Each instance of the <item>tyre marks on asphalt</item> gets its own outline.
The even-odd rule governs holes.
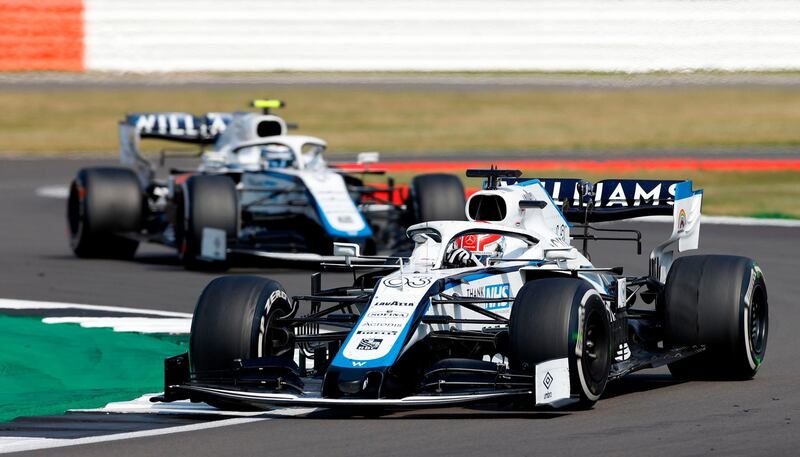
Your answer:
[[[151,403],[150,398],[158,394],[145,394],[135,400],[110,403],[101,408],[68,410],[63,416],[24,417],[0,425],[0,454],[96,443],[180,433],[270,420],[276,418],[302,416],[314,412],[316,408],[281,408],[269,411],[225,411],[216,409],[204,403],[194,403],[187,401],[178,401],[171,403]]]
[[[163,416],[147,414],[70,413],[62,416],[27,418],[12,422],[15,428],[9,432],[0,426],[0,453],[6,453],[46,449],[149,437],[238,425],[268,420],[281,416],[299,416],[307,413],[307,410],[274,410],[257,417],[242,417],[206,416],[201,419],[195,416],[183,417],[177,415]]]

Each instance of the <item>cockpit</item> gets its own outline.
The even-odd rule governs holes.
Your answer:
[[[325,167],[323,156],[326,146],[323,141],[312,137],[296,136],[280,136],[246,143],[234,146],[226,156],[226,166],[230,168],[257,171],[272,169],[320,169]]]
[[[414,243],[414,248],[409,259],[410,264],[423,267],[437,269],[458,268],[488,266],[500,260],[513,260],[522,256],[538,244],[538,240],[529,234],[513,231],[508,231],[489,226],[479,228],[474,226],[445,233],[434,227],[429,226],[409,229],[408,235]]]

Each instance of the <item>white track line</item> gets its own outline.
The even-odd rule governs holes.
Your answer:
[[[203,430],[270,420],[271,418],[234,418],[188,425],[131,432],[100,436],[70,439],[36,438],[4,437],[0,438],[0,453],[7,453],[45,449],[98,443],[179,433]],[[272,411],[268,413],[291,416],[306,414],[308,410],[293,411],[288,410]]]
[[[30,310],[31,309],[75,309],[134,314],[157,316],[181,318],[191,318],[193,314],[187,313],[166,311],[121,307],[54,302],[25,300],[11,299],[4,299],[0,298],[0,309]]]
[[[68,186],[60,185],[53,185],[49,186],[44,186],[40,187],[35,190],[35,194],[40,197],[62,199],[67,199],[69,194],[69,190]]]
[[[137,317],[45,317],[42,321],[47,324],[75,323],[85,328],[111,328],[117,332],[155,333],[168,334],[189,334],[191,326],[191,318],[159,318]]]
[[[221,410],[200,402],[195,403],[188,400],[183,400],[166,403],[153,403],[149,399],[163,393],[150,393],[130,401],[112,402],[101,408],[81,409],[70,409],[69,412],[78,413],[91,413],[138,414],[180,415],[184,416],[189,415],[244,417],[262,416],[266,414],[271,414],[277,411],[280,415],[285,408],[279,408],[272,411],[231,411]],[[311,413],[316,408],[297,408],[293,410],[303,410]]]

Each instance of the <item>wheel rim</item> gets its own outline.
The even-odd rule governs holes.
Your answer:
[[[606,378],[608,373],[608,358],[609,336],[607,326],[600,311],[596,310],[592,310],[588,315],[586,319],[584,338],[583,357],[581,357],[581,362],[584,372],[594,385],[602,384]]]
[[[271,308],[262,318],[259,331],[259,357],[272,356],[279,356],[284,354],[293,348],[290,344],[291,336],[290,328],[284,327],[276,327],[273,322],[276,318],[285,316],[289,313],[288,308],[281,306],[277,306],[275,302]]]
[[[767,315],[767,309],[765,297],[762,287],[756,287],[753,294],[750,312],[750,340],[752,349],[756,355],[763,353],[763,348],[766,337]]]

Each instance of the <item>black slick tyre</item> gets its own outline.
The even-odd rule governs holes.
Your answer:
[[[182,187],[182,191],[177,197],[177,219],[175,223],[176,242],[180,257],[185,267],[192,270],[223,270],[228,268],[228,262],[224,260],[211,260],[202,258],[202,238],[204,228],[211,228],[225,231],[228,244],[236,239],[238,232],[239,216],[238,193],[232,179],[224,175],[195,175],[186,180]]]
[[[610,326],[608,312],[598,292],[587,281],[570,277],[554,277],[534,280],[524,285],[515,297],[509,324],[509,359],[512,369],[533,373],[536,364],[554,359],[569,358],[570,390],[573,397],[578,397],[578,408],[591,408],[605,390],[612,361]]]
[[[412,218],[414,223],[444,220],[466,220],[465,210],[466,202],[464,188],[460,179],[456,176],[448,174],[423,174],[413,178],[409,186],[410,204],[412,211]]]
[[[138,240],[124,237],[124,233],[133,234],[140,230],[142,224],[144,199],[137,176],[131,169],[114,167],[82,168],[71,183],[67,203],[67,217],[70,246],[77,257],[127,259],[133,257],[139,244]]]
[[[275,324],[275,318],[287,316],[292,309],[285,291],[278,282],[257,276],[225,276],[213,280],[205,288],[197,302],[192,321],[189,345],[190,371],[195,380],[212,379],[225,376],[225,372],[233,368],[236,360],[272,356],[293,357],[290,331]],[[242,406],[211,399],[209,403],[220,408],[228,409]]]
[[[715,255],[699,255],[678,258],[672,265],[666,281],[663,300],[665,319],[665,342],[672,347],[706,345],[706,351],[669,364],[670,372],[676,377],[684,379],[717,379],[738,380],[752,378],[758,370],[765,356],[768,332],[768,310],[767,291],[763,274],[753,259],[737,256]]]

